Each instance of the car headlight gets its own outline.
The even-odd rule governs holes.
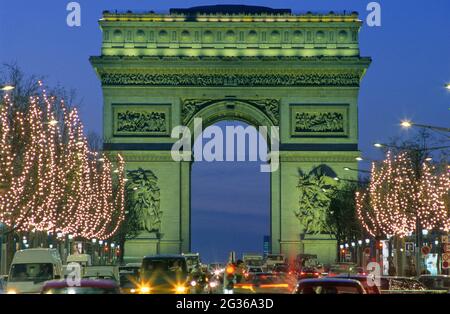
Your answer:
[[[215,288],[217,286],[217,282],[215,281],[210,282],[209,284],[211,288]]]
[[[8,289],[10,290],[7,290],[7,294],[16,294],[18,293],[14,290],[12,289]]]
[[[175,289],[176,293],[185,293],[186,291],[186,287],[182,285],[177,285]]]
[[[140,293],[150,293],[151,289],[149,286],[144,286],[140,287]]]
[[[135,293],[136,291],[136,289],[130,289],[131,294],[132,293]]]

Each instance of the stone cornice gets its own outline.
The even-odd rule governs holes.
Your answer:
[[[294,56],[275,56],[271,57],[267,56],[223,56],[209,57],[205,56],[201,57],[187,56],[93,56],[89,59],[94,66],[117,65],[121,63],[134,64],[144,67],[149,66],[153,62],[162,63],[195,63],[201,65],[208,62],[216,63],[227,62],[238,62],[236,63],[248,62],[252,64],[257,63],[266,66],[270,66],[270,63],[278,64],[282,62],[285,67],[288,63],[293,63],[298,65],[319,66],[332,65],[337,67],[341,65],[347,66],[352,65],[360,67],[368,67],[372,60],[370,57],[363,57],[353,56],[349,57],[339,56],[317,56],[312,57]]]
[[[346,163],[355,163],[355,157],[359,156],[360,152],[350,152],[346,154],[333,154],[333,152],[329,152],[321,154],[315,151],[313,155],[306,152],[293,154],[284,152],[280,152],[280,161],[285,162],[298,162],[321,163],[337,162]],[[125,158],[126,162],[175,162],[172,158],[170,152],[165,151],[108,151],[107,153],[113,163],[117,161],[117,154],[121,154]]]

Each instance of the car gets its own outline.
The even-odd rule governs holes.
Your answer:
[[[190,290],[189,274],[187,266],[187,262],[185,256],[181,255],[153,255],[144,257],[140,273],[139,294],[188,294]]]
[[[319,271],[314,268],[303,268],[298,275],[298,280],[306,279],[311,278],[319,278],[321,275]]]
[[[426,288],[422,283],[415,279],[406,277],[388,276],[381,276],[380,279],[380,292],[383,294],[420,294],[429,293]]]
[[[418,277],[418,281],[422,283],[428,290],[441,290],[445,291],[450,292],[450,276],[446,275],[422,275]]]
[[[139,287],[139,283],[141,263],[130,263],[126,265],[119,267],[119,282],[120,288],[122,293],[127,294],[134,294],[138,292]]]
[[[360,282],[368,294],[380,294],[380,290],[376,283],[375,278],[372,277],[367,275],[357,274],[341,274],[334,277],[332,278],[340,278],[356,280]]]
[[[274,266],[281,264],[285,264],[285,256],[282,254],[268,254],[265,260],[265,266],[268,270],[272,270]]]
[[[256,273],[252,274],[244,280],[234,285],[234,293],[237,294],[291,294],[295,286],[295,281],[289,280],[286,276],[272,273],[264,272],[266,273]]]
[[[116,281],[112,280],[92,279],[81,279],[80,282],[74,285],[70,282],[66,280],[55,280],[46,282],[43,287],[41,293],[44,294],[120,294],[120,289]]]
[[[358,267],[356,264],[352,263],[338,263],[340,264],[331,265],[326,271],[328,277],[331,277],[336,276],[342,274],[360,274],[365,275],[364,271],[362,267]]]
[[[6,288],[8,276],[2,275],[4,276],[0,276],[0,294],[2,294],[6,293]]]
[[[293,294],[366,294],[366,291],[362,285],[358,280],[339,278],[321,278],[317,279],[308,279],[300,280],[295,289]]]
[[[292,270],[290,270],[289,266],[285,264],[274,265],[272,272],[275,273],[292,273]]]
[[[112,280],[118,282],[117,277],[114,271],[113,267],[105,266],[93,266],[91,267],[87,267],[82,278],[85,279],[101,279]]]

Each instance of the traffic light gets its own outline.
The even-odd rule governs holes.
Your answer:
[[[226,272],[225,281],[225,289],[231,291],[229,290],[233,290],[234,286],[235,279],[235,275],[236,267],[232,264],[228,264],[225,271]]]

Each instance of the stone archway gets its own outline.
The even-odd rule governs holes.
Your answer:
[[[322,262],[335,262],[336,242],[327,235],[309,235],[301,242],[299,227],[294,212],[298,205],[298,170],[308,172],[320,165],[328,165],[338,176],[353,179],[357,175],[342,171],[344,167],[357,168],[358,146],[358,97],[360,82],[372,59],[360,56],[358,34],[361,24],[356,14],[340,15],[294,15],[288,10],[281,12],[261,7],[231,6],[229,15],[210,7],[199,16],[196,8],[185,10],[172,10],[170,14],[104,12],[100,25],[103,33],[102,56],[91,57],[91,61],[102,83],[104,102],[104,150],[123,153],[129,170],[144,169],[154,173],[160,194],[159,206],[162,212],[161,229],[157,232],[142,232],[138,238],[127,241],[125,253],[129,259],[140,259],[144,254],[161,253],[177,253],[189,251],[190,235],[190,162],[175,162],[171,157],[170,151],[175,140],[170,136],[172,128],[179,125],[190,125],[195,117],[204,117],[205,127],[225,118],[241,120],[253,125],[279,126],[280,142],[280,168],[271,174],[271,240],[272,252],[285,254],[292,257],[300,252],[300,242],[308,253],[318,254]],[[118,31],[124,35],[119,38],[111,35]],[[252,25],[252,35],[248,33],[248,22]],[[231,30],[236,36],[226,36]],[[229,22],[218,22],[222,17]]]

